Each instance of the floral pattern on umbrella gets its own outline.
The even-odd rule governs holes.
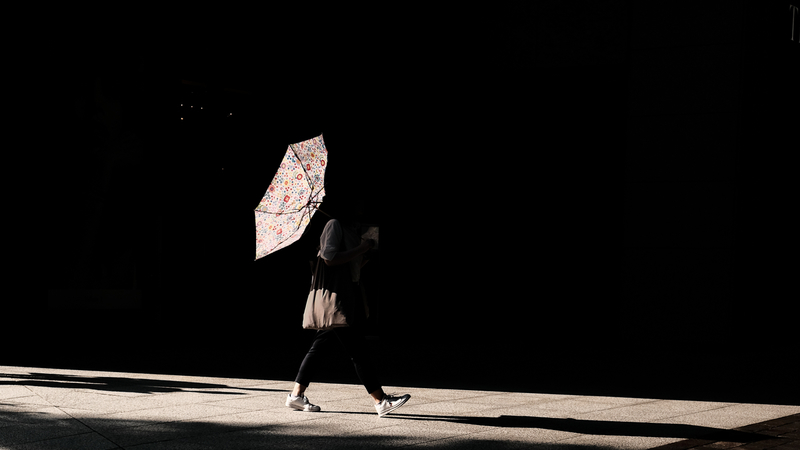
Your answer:
[[[327,160],[327,150],[321,135],[312,139],[295,144],[289,145],[280,166],[261,201],[255,210],[256,234],[256,260],[291,244],[299,240],[324,196],[324,177]]]

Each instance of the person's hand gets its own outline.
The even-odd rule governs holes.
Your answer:
[[[367,245],[369,249],[370,249],[374,248],[377,244],[375,240],[373,239],[367,239],[365,242]]]

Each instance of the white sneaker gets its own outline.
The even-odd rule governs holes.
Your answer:
[[[301,410],[307,412],[318,412],[322,409],[319,406],[311,404],[308,399],[304,396],[295,397],[289,394],[285,404],[286,406],[296,410]]]
[[[401,397],[390,395],[385,395],[383,399],[379,404],[375,405],[376,409],[380,418],[394,411],[405,404],[410,398],[410,394],[406,394]]]

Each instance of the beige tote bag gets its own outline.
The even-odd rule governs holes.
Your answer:
[[[308,295],[304,313],[303,324],[303,329],[324,330],[340,327],[347,327],[348,325],[343,309],[342,300],[337,292],[345,293],[339,290],[347,287],[341,281],[342,275],[346,275],[349,282],[349,269],[345,271],[330,268],[326,266],[321,257],[318,257],[312,280],[311,288]],[[342,266],[347,269],[347,265]]]

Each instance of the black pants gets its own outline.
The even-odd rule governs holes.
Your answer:
[[[367,342],[362,331],[359,327],[344,327],[330,330],[318,331],[312,344],[301,365],[295,382],[307,387],[323,362],[324,354],[336,339],[342,345],[351,358],[357,374],[369,394],[381,388],[381,384],[368,352]]]

